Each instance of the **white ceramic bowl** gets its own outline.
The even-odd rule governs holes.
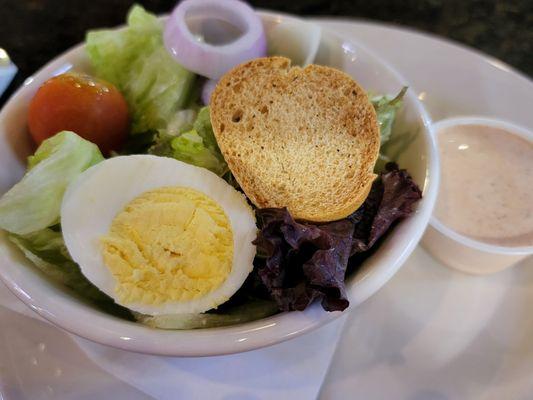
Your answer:
[[[27,261],[2,235],[0,239],[0,277],[17,296],[40,315],[63,329],[96,342],[132,351],[171,356],[201,356],[233,353],[254,349],[283,341],[314,329],[340,316],[339,312],[329,313],[322,310],[320,304],[315,304],[303,312],[282,313],[265,319],[230,327],[189,331],[171,331],[157,330],[116,318],[97,310],[76,297],[74,293],[48,280]],[[430,131],[431,120],[414,92],[408,91],[395,128],[396,135],[386,151],[395,157],[401,167],[407,169],[423,191],[424,197],[414,215],[398,224],[381,245],[378,251],[366,261],[359,271],[347,280],[347,289],[352,309],[373,294],[393,276],[418,243],[429,220],[436,197],[439,173],[436,148]],[[4,192],[21,178],[25,170],[25,158],[33,149],[27,133],[26,118],[28,104],[39,85],[51,76],[73,69],[91,72],[82,46],[78,46],[55,59],[27,80],[6,105],[0,114],[0,193]],[[336,67],[350,74],[367,89],[375,93],[395,94],[407,83],[397,72],[361,45],[345,41],[328,32],[323,32],[314,62]],[[275,14],[260,13],[269,34],[281,23],[297,24],[299,20]],[[298,29],[281,30],[286,35],[289,30],[297,33]]]
[[[510,267],[527,257],[533,255],[533,246],[511,247],[484,243],[463,235],[453,230],[433,215],[421,243],[433,256],[444,264],[454,269],[464,272],[477,275],[494,273]],[[440,131],[455,126],[478,125],[498,128],[533,142],[533,132],[509,122],[485,117],[470,116],[443,119],[433,125],[434,134],[438,137]]]

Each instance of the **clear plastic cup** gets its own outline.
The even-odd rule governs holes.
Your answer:
[[[424,248],[443,264],[457,270],[472,274],[488,274],[497,272],[512,266],[527,257],[533,255],[533,246],[522,246],[518,247],[499,245],[482,242],[461,234],[448,227],[444,222],[437,219],[435,213],[431,218],[421,243]],[[457,117],[439,121],[433,125],[433,131],[437,136],[441,130],[460,125],[481,125],[498,128],[533,142],[533,132],[508,122],[484,117]],[[525,184],[533,184],[533,181]]]

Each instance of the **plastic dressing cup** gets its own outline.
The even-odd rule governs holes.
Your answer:
[[[422,246],[442,263],[457,270],[472,274],[488,274],[497,272],[513,265],[533,254],[533,224],[529,228],[530,219],[521,220],[526,225],[527,233],[521,235],[522,240],[513,244],[513,237],[493,237],[489,240],[480,239],[474,235],[470,236],[451,227],[450,221],[438,216],[439,200],[422,240]],[[524,128],[508,122],[484,117],[458,117],[439,121],[432,126],[442,156],[444,143],[439,135],[447,135],[459,126],[466,135],[471,130],[483,128],[487,130],[487,139],[491,131],[499,134],[514,135],[525,140],[524,144],[533,143],[533,132]],[[441,156],[441,180],[438,197],[445,196],[445,173],[446,163]],[[533,198],[528,198],[524,203],[523,215],[530,215],[533,204]],[[492,199],[488,198],[481,198],[475,207],[487,207],[487,202]],[[458,150],[467,149],[467,144],[457,143]],[[533,186],[533,180],[526,180],[521,184]],[[498,162],[485,154],[488,162],[493,163]],[[476,190],[468,185],[464,185],[464,190]],[[475,215],[475,210],[467,208],[459,211],[470,211]],[[508,224],[507,229],[513,229],[513,224]],[[490,179],[488,175],[480,179]],[[503,203],[504,207],[511,203]],[[464,202],[466,208],[469,202]],[[530,162],[533,163],[533,157]]]

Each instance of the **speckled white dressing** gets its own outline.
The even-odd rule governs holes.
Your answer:
[[[513,265],[533,253],[533,132],[508,122],[481,117],[459,117],[442,120],[434,124],[441,161],[441,181],[436,209],[425,234],[422,243],[429,252],[445,265],[472,274],[485,274],[497,272]]]
[[[442,222],[457,232],[483,242],[508,246],[524,246],[533,245],[533,143],[504,129],[481,125],[458,125],[442,129],[438,134],[438,143],[441,160],[441,179],[439,195],[434,215]]]

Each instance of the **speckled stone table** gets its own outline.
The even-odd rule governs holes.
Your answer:
[[[302,15],[323,15],[372,20],[412,27],[419,30],[438,34],[477,48],[506,62],[528,75],[533,76],[533,0],[346,0],[252,0],[253,6]],[[28,76],[49,60],[73,45],[83,40],[85,31],[91,28],[115,26],[123,23],[127,10],[134,2],[127,0],[0,0],[0,46],[7,50],[19,68],[19,73],[10,88],[0,100],[0,107],[12,91]],[[176,2],[171,0],[146,0],[138,2],[153,12],[160,13],[169,11]]]

